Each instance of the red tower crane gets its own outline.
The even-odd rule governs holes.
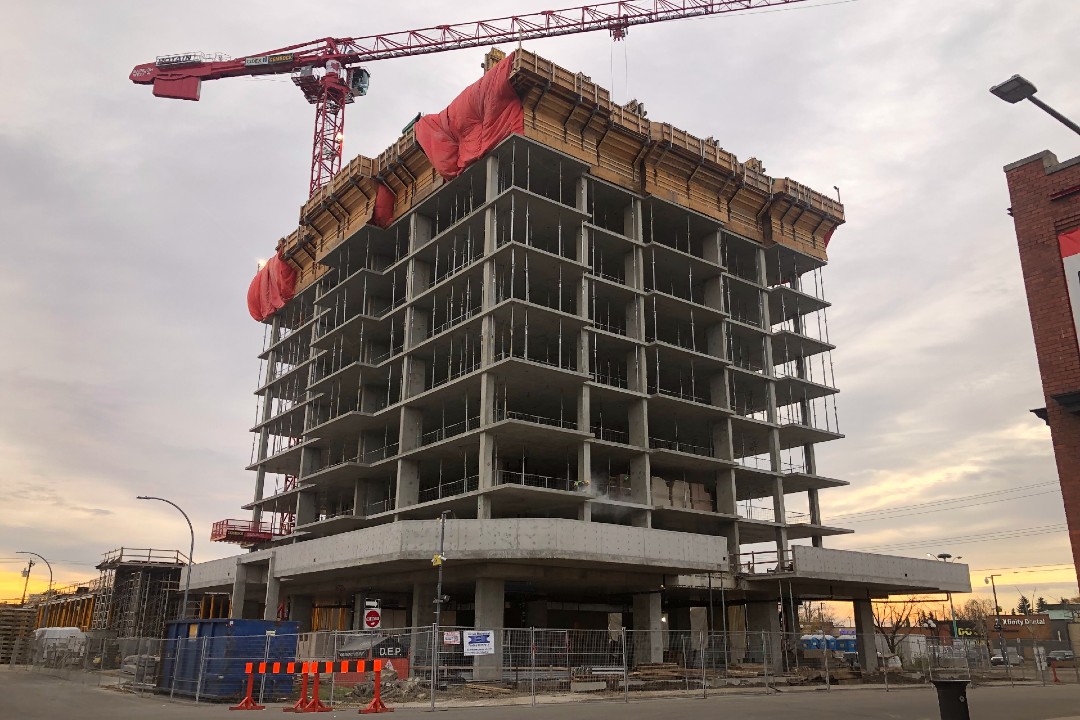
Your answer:
[[[202,80],[290,73],[308,102],[316,106],[309,191],[311,195],[329,182],[342,166],[344,107],[366,93],[370,75],[360,64],[383,59],[426,54],[485,45],[603,30],[608,30],[615,41],[625,37],[630,26],[793,4],[804,0],[637,0],[609,2],[565,9],[354,38],[326,38],[236,58],[198,53],[188,53],[160,56],[155,61],[135,66],[129,77],[134,83],[153,86],[154,96],[198,101]]]

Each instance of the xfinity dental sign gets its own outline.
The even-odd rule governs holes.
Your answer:
[[[477,630],[473,631],[465,631],[463,639],[463,654],[466,656],[472,656],[491,655],[495,654],[494,639],[494,635],[493,631],[487,630]]]
[[[1076,228],[1070,231],[1061,233],[1058,237],[1060,251],[1064,269],[1074,324],[1076,327],[1078,340],[1080,337],[1080,228]]]

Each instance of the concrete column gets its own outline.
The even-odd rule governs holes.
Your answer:
[[[410,646],[413,650],[413,655],[410,659],[410,674],[415,677],[416,673],[413,668],[420,665],[426,665],[430,667],[431,659],[430,630],[434,622],[434,602],[436,591],[436,585],[424,582],[417,582],[412,585],[411,619],[412,633]],[[435,647],[440,646],[437,640]]]
[[[781,670],[783,666],[781,635],[779,616],[779,610],[776,601],[771,600],[752,602],[747,605],[747,619],[749,635],[747,640],[748,648],[748,655],[760,659],[767,654],[768,665],[775,670]]]
[[[856,638],[856,645],[859,656],[860,664],[864,671],[875,672],[879,669],[875,637],[876,631],[871,600],[854,600],[853,604]]]
[[[265,427],[260,430],[257,460],[262,460],[266,458],[269,444],[269,431]],[[272,390],[268,389],[263,399],[263,406],[260,418],[260,423],[264,423],[271,418],[272,399],[274,395]],[[266,473],[264,467],[260,466],[257,470],[254,497],[256,502],[262,499]],[[267,385],[274,379],[272,373],[275,366],[275,356],[279,353],[271,351],[268,357],[263,384]],[[272,320],[270,339],[270,345],[276,344],[280,338],[280,315],[275,313]],[[253,508],[252,521],[259,524],[261,517],[261,506],[257,505]]]
[[[318,494],[315,492],[301,492],[297,494],[296,517],[296,525],[299,527],[316,521],[318,513]]]
[[[694,651],[700,648],[700,641],[691,633],[692,628],[691,609],[688,605],[683,607],[670,607],[667,612],[666,635],[666,648],[670,651],[678,654],[678,662],[683,663],[695,657]]]
[[[634,655],[633,662],[635,666],[642,663],[658,663],[663,661],[664,640],[662,630],[662,624],[661,596],[659,592],[635,594],[633,600]]]
[[[247,566],[241,563],[240,558],[237,558],[235,572],[234,582],[231,594],[230,611],[229,617],[233,619],[243,619],[244,607],[246,599]]]
[[[271,553],[267,571],[267,584],[265,598],[265,606],[263,619],[269,621],[276,620],[280,594],[280,580],[275,575],[275,554]]]
[[[289,602],[290,610],[289,619],[298,622],[298,632],[302,633],[311,632],[313,615],[313,600],[311,596],[305,595],[290,595]]]
[[[474,677],[478,680],[496,680],[502,677],[502,629],[504,625],[505,584],[503,579],[481,578],[476,580],[474,606],[475,628],[495,631],[495,655],[477,656],[474,660]]]
[[[499,189],[499,158],[495,155],[489,155],[485,161],[485,198],[488,202],[498,196]]]
[[[403,459],[398,462],[397,481],[395,504],[395,509],[401,509],[418,503],[419,486],[418,463],[415,459]]]

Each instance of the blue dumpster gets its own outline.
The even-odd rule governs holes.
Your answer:
[[[176,621],[168,623],[157,688],[159,692],[167,692],[217,701],[232,701],[241,699],[246,693],[246,663],[271,662],[287,662],[296,660],[298,623],[294,621],[276,621],[229,619],[210,619],[206,620]],[[266,674],[262,697],[268,701],[287,699],[292,694],[293,675],[281,674]],[[255,675],[255,694],[259,692],[262,679]]]

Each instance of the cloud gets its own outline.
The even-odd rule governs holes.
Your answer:
[[[207,82],[200,103],[165,102],[126,81],[130,68],[159,54],[195,48],[243,55],[312,38],[372,32],[535,9],[532,2],[476,2],[461,10],[432,0],[356,14],[330,2],[220,4],[197,0],[177,9],[117,3],[15,2],[0,35],[11,56],[36,57],[41,47],[61,47],[78,61],[9,76],[0,115],[0,222],[5,264],[0,283],[4,320],[0,357],[0,489],[9,499],[0,527],[0,548],[26,544],[60,558],[63,577],[76,579],[112,546],[187,547],[186,525],[171,508],[135,501],[136,493],[164,494],[185,507],[197,529],[196,558],[223,557],[237,548],[208,543],[206,530],[215,519],[240,516],[253,488],[248,464],[262,327],[249,320],[242,301],[255,264],[295,223],[306,185],[312,111],[287,79]],[[1056,479],[1048,433],[1027,410],[1043,404],[1001,166],[1047,147],[1075,155],[1075,138],[1032,107],[1006,106],[985,89],[1017,71],[1032,78],[1049,101],[1076,118],[1071,57],[1080,6],[1046,0],[939,3],[864,0],[815,8],[684,21],[634,29],[619,45],[600,34],[544,40],[526,46],[625,95],[645,100],[651,117],[718,140],[727,149],[824,191],[839,185],[850,221],[835,235],[826,279],[843,440],[820,447],[819,472],[852,481],[850,488],[822,493],[825,516],[1001,490]],[[417,110],[437,110],[478,74],[481,49],[374,63],[371,93],[347,109],[348,150],[373,156],[390,144]],[[826,544],[855,547],[1064,522],[1060,499],[1050,494],[858,526],[859,533]],[[1065,533],[963,547],[974,567],[1013,567],[1072,559]],[[1072,595],[1075,577],[1053,585]]]

